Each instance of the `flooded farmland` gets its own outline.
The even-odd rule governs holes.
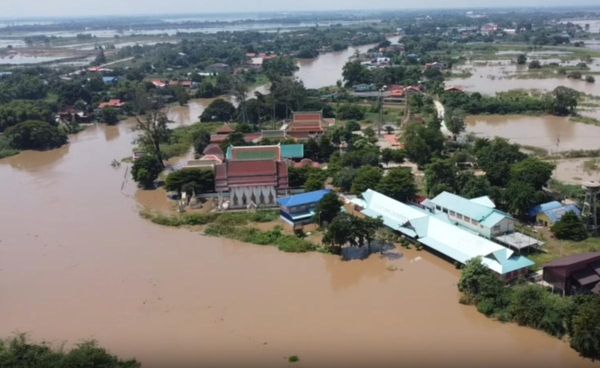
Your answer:
[[[466,117],[466,131],[477,136],[486,137],[502,137],[518,144],[543,148],[551,153],[556,152],[574,150],[589,150],[600,149],[600,126],[571,122],[568,118],[548,115],[536,116],[510,115],[477,115]]]

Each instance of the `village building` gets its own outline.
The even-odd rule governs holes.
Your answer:
[[[215,166],[215,188],[218,194],[221,208],[246,208],[260,206],[275,206],[278,197],[287,195],[289,187],[288,178],[288,168],[283,158],[281,145],[268,146],[228,147],[225,161]]]
[[[103,83],[106,85],[114,86],[118,84],[119,80],[119,78],[115,76],[103,76],[102,79]]]
[[[413,241],[417,242],[448,259],[463,264],[476,257],[480,257],[483,264],[508,281],[528,273],[534,262],[512,250],[464,228],[455,225],[444,218],[436,215],[429,210],[403,203],[369,189],[362,196],[365,200],[357,199],[352,201],[356,208],[360,208],[363,215],[373,218],[382,218],[385,225],[393,230],[401,233]]]
[[[300,229],[305,225],[315,222],[316,209],[318,205],[325,196],[331,192],[331,190],[325,189],[291,196],[279,199],[278,203],[280,207],[280,216],[283,221],[295,229]]]
[[[107,102],[104,102],[100,103],[98,107],[100,110],[105,109],[117,109],[121,108],[125,106],[125,102],[124,102],[119,99],[111,99]]]
[[[305,140],[311,138],[315,138],[322,135],[330,125],[335,124],[335,119],[329,119],[323,118],[322,111],[318,111],[314,112],[294,112],[292,120],[285,126],[286,135],[297,140]]]
[[[600,296],[600,252],[595,252],[591,253],[586,253],[565,257],[546,264],[543,268],[543,280],[551,285],[554,291],[558,291],[564,295],[583,294],[595,293]]]
[[[501,235],[514,232],[515,226],[515,222],[513,218],[506,213],[496,209],[494,203],[489,197],[485,196],[472,199],[468,199],[449,192],[443,192],[432,199],[424,201],[423,205],[436,215],[446,217],[452,223],[464,227],[481,235],[489,239]]]
[[[581,216],[581,211],[575,205],[571,204],[566,205],[561,203],[557,201],[553,201],[541,204],[533,208],[529,213],[529,217],[534,220],[537,225],[546,227],[554,225],[557,222],[567,213],[573,213],[579,217]]]

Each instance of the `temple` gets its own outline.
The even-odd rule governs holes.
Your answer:
[[[322,135],[328,126],[335,122],[335,120],[323,118],[321,110],[316,112],[293,112],[293,118],[285,130],[288,137],[301,140],[312,138]]]
[[[288,168],[283,158],[281,145],[272,146],[259,146],[237,147],[232,146],[228,148],[225,161],[221,164],[215,166],[215,188],[219,195],[219,203],[221,208],[245,208],[261,206],[276,206],[278,197],[287,195],[289,187],[288,180]]]

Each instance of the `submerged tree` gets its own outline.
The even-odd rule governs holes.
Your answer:
[[[165,113],[158,111],[152,111],[147,113],[144,117],[138,117],[136,129],[142,133],[138,139],[142,145],[146,147],[151,155],[157,159],[160,165],[161,169],[164,169],[164,165],[162,161],[162,154],[160,148],[160,144],[167,141],[169,136],[167,125],[169,121]]]

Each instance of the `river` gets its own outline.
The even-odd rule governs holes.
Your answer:
[[[96,125],[71,137],[69,145],[47,152],[26,152],[0,161],[0,336],[8,337],[17,332],[27,332],[32,339],[70,345],[91,338],[123,358],[137,357],[146,367],[239,365],[267,367],[288,366],[287,356],[299,355],[302,367],[339,366],[476,366],[591,367],[598,366],[579,357],[566,343],[538,331],[490,320],[470,306],[459,305],[456,285],[459,273],[451,264],[426,252],[402,249],[403,257],[396,259],[374,255],[366,261],[342,262],[337,256],[321,254],[285,254],[276,249],[203,236],[190,230],[161,227],[140,218],[138,199],[155,197],[137,189],[129,177],[128,164],[114,169],[110,162],[130,155],[135,135],[131,119],[116,126]],[[185,125],[194,122],[182,117],[179,123]],[[190,119],[201,110],[195,106]]]
[[[335,86],[338,80],[343,80],[342,73],[344,66],[348,61],[356,52],[363,53],[377,44],[370,44],[356,47],[350,47],[343,51],[324,53],[313,59],[301,59],[298,63],[299,70],[296,72],[296,76],[303,81],[305,87],[316,89],[329,86]],[[392,36],[387,39],[393,43],[397,43],[400,37],[398,36]]]

